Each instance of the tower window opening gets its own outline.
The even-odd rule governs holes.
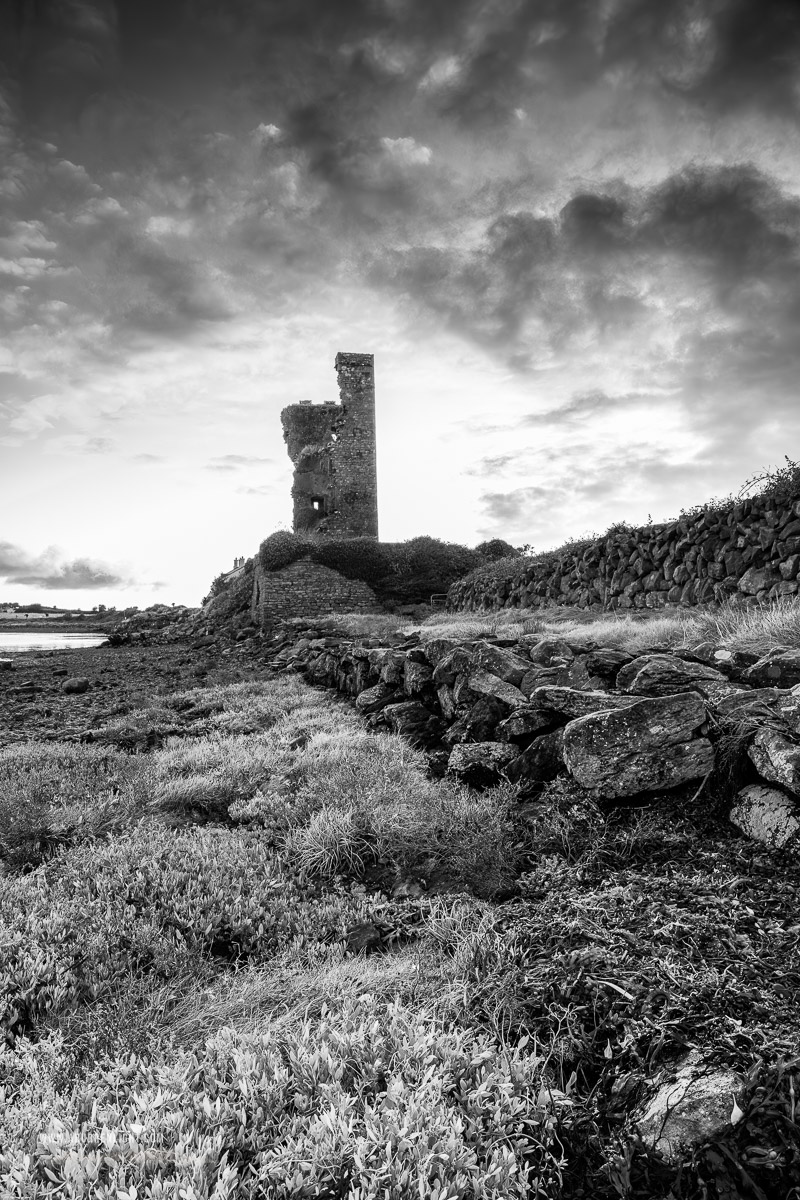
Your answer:
[[[325,506],[324,498],[320,497],[312,497],[311,500],[312,506],[315,511],[320,513],[324,512]]]

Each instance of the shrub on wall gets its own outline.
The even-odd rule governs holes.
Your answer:
[[[270,535],[261,543],[258,553],[258,560],[264,569],[270,571],[278,570],[285,567],[307,555],[311,547],[306,539],[292,532],[284,530],[278,530]]]
[[[357,538],[316,543],[310,548],[313,561],[338,572],[346,578],[363,581],[373,588],[391,571],[392,553],[393,547],[389,544],[381,543],[372,538],[361,537]]]
[[[478,544],[475,548],[475,553],[488,562],[506,558],[516,558],[521,556],[521,551],[513,546],[502,538],[494,538]]]

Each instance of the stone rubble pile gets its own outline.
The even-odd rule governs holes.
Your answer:
[[[727,509],[702,511],[667,523],[637,529],[622,527],[590,542],[582,542],[540,560],[507,560],[507,570],[469,576],[453,585],[448,594],[447,608],[452,611],[566,605],[597,610],[605,608],[660,608],[668,604],[687,606],[735,599],[744,603],[764,603],[798,593],[800,582],[800,500],[778,504],[765,497],[742,501]]]
[[[266,652],[275,668],[300,671],[311,684],[333,688],[351,698],[371,729],[391,729],[427,752],[432,769],[481,788],[506,780],[532,788],[564,774],[597,797],[620,801],[706,781],[712,774],[721,737],[733,738],[747,750],[753,779],[736,796],[729,816],[746,834],[776,848],[800,845],[800,651],[776,650],[764,656],[716,649],[708,644],[689,649],[654,648],[637,655],[588,643],[527,635],[517,639],[485,638],[464,643],[440,637],[423,642],[417,634],[385,640],[348,638],[321,623],[293,620],[279,626]]]

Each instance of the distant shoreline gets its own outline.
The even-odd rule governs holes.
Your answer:
[[[81,634],[108,634],[112,626],[93,621],[88,623],[81,620],[58,620],[54,619],[45,621],[7,620],[0,622],[0,632],[23,632],[27,631],[72,633]]]

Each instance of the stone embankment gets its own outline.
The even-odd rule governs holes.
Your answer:
[[[726,509],[703,511],[671,522],[636,529],[621,527],[594,541],[578,543],[544,559],[507,560],[505,573],[502,566],[458,580],[449,590],[447,605],[451,611],[566,605],[601,610],[719,603],[729,598],[745,603],[762,603],[797,594],[800,589],[800,500],[777,504],[766,497],[743,501]]]
[[[490,638],[458,643],[443,637],[423,642],[417,634],[388,641],[349,639],[319,624],[295,620],[280,626],[266,652],[274,667],[300,671],[310,683],[335,689],[351,698],[372,729],[389,728],[427,751],[432,770],[480,787],[507,780],[531,790],[563,774],[595,796],[617,803],[681,787],[700,793],[714,774],[718,760],[738,756],[742,775],[729,818],[750,836],[776,848],[800,845],[800,652],[777,650],[763,657],[701,645],[691,650],[658,648],[636,655],[592,644],[527,636],[516,639]]]

